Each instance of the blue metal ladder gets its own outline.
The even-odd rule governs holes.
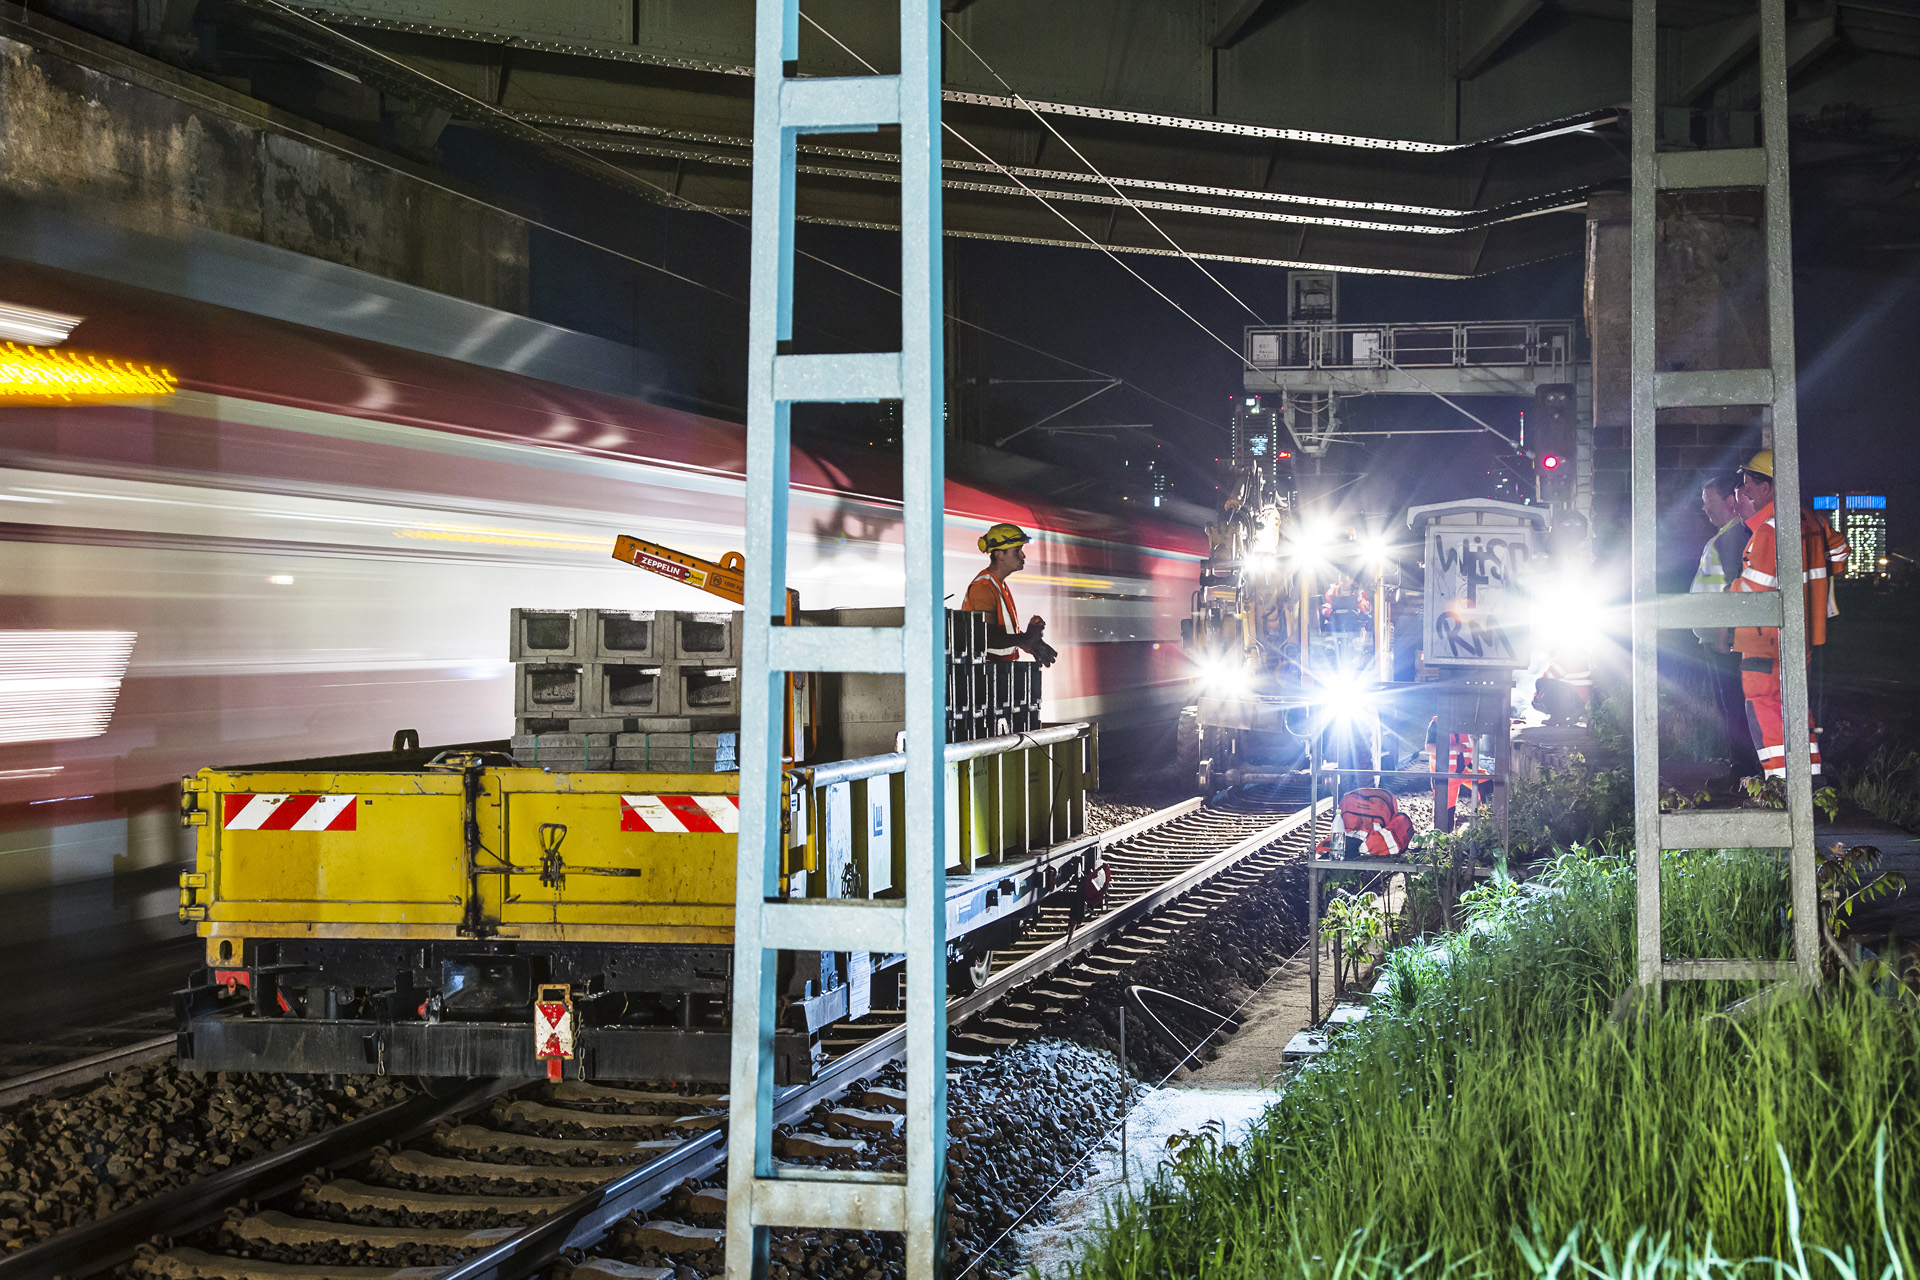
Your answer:
[[[904,1231],[910,1280],[931,1280],[938,1268],[945,1175],[945,649],[942,560],[944,493],[939,12],[936,0],[901,0],[899,75],[798,79],[798,0],[759,0],[757,7],[749,336],[746,599],[742,678],[741,812],[736,907],[726,1263],[728,1275],[742,1280],[767,1273],[769,1227]],[[882,951],[906,954],[906,1173],[824,1170],[776,1165],[771,1148],[777,951]],[[909,839],[903,901],[780,900],[782,683],[785,672],[904,673],[907,752],[904,824]],[[790,472],[790,408],[793,403],[882,401],[903,401],[904,627],[776,627],[784,611]],[[901,133],[902,345],[897,353],[791,354],[797,134],[862,132],[897,124]]]
[[[1665,981],[1762,980],[1812,987],[1820,981],[1810,757],[1803,728],[1808,722],[1808,669],[1793,656],[1807,653],[1803,569],[1801,545],[1789,199],[1786,17],[1784,0],[1757,0],[1762,146],[1664,152],[1657,149],[1659,49],[1656,0],[1635,0],[1632,13],[1631,285],[1630,330],[1634,790],[1637,857],[1637,972],[1641,991],[1657,1004]],[[1778,627],[1784,714],[1786,809],[1661,813],[1659,800],[1658,632],[1664,628]],[[1770,411],[1779,530],[1776,592],[1661,595],[1657,583],[1656,413],[1661,409],[1699,406],[1762,406]],[[1656,363],[1657,192],[1743,188],[1764,192],[1769,363],[1748,369],[1660,371]],[[1662,936],[1661,851],[1704,848],[1786,849],[1793,914],[1793,957],[1782,961],[1718,958],[1668,958]]]

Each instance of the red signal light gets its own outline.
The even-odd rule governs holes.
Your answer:
[[[1561,459],[1555,455],[1546,455],[1541,459],[1540,464],[1542,469],[1551,471],[1557,469],[1561,463]]]
[[[1275,454],[1277,458],[1282,460],[1289,459],[1293,456],[1290,451],[1282,450]]]

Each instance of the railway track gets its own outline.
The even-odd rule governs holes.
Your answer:
[[[724,1173],[724,1101],[718,1097],[567,1081],[480,1084],[445,1102],[421,1097],[124,1210],[0,1261],[0,1280],[82,1280],[138,1256],[134,1273],[174,1280],[384,1280],[397,1272],[442,1280],[517,1280],[537,1274],[567,1251],[589,1250],[618,1228],[622,1244],[710,1273],[720,1266],[724,1190],[674,1191]],[[1188,801],[1105,833],[1103,856],[1114,874],[1101,913],[1073,921],[1065,908],[1047,908],[1015,948],[994,954],[972,990],[952,996],[950,1054],[958,1063],[1011,1045],[1192,926],[1302,852],[1309,838],[1304,794],[1266,785],[1209,802]],[[903,1051],[904,1034],[892,1017],[879,1014],[847,1027],[825,1046],[830,1058],[813,1082],[783,1091],[776,1108],[781,1158],[816,1164],[871,1160],[903,1123],[895,1092],[873,1082]],[[579,1280],[671,1280],[674,1271],[592,1259],[573,1270]],[[668,1200],[665,1216],[636,1218]]]
[[[116,1071],[170,1057],[175,1050],[176,1034],[169,1030],[162,1034],[147,1034],[122,1044],[51,1066],[0,1079],[0,1108],[8,1107],[69,1088],[92,1082]]]

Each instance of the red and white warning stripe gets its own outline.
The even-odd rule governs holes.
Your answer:
[[[622,795],[621,800],[621,830],[626,832],[738,834],[738,797],[733,795]]]
[[[223,796],[223,829],[234,831],[266,831],[335,832],[356,830],[357,796],[352,794],[263,794],[227,794]]]

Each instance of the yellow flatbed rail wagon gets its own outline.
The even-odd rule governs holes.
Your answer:
[[[565,772],[525,766],[493,742],[437,751],[403,748],[391,752],[204,771],[183,781],[182,820],[197,832],[195,869],[181,876],[181,914],[206,942],[206,969],[179,998],[185,1069],[520,1077],[544,1075],[536,1009],[570,1002],[570,1078],[711,1081],[726,1080],[739,782],[737,773]],[[1096,740],[1089,724],[1069,724],[948,746],[948,924],[952,973],[963,986],[992,950],[1009,946],[1050,895],[1075,892],[1098,858],[1098,837],[1087,832],[1084,793],[1096,783]],[[785,775],[785,896],[882,899],[899,893],[909,846],[903,831],[902,754],[792,768]],[[782,1084],[810,1079],[825,1027],[900,1003],[901,956],[783,952],[778,1075]]]

